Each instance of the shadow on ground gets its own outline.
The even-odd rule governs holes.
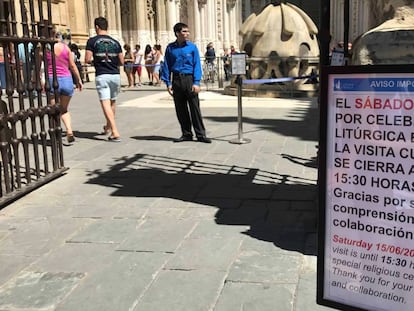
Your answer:
[[[95,132],[77,131],[73,131],[75,137],[80,138],[84,138],[93,140],[97,140],[101,141],[103,140],[107,140],[107,136],[109,135],[102,132],[101,133]]]
[[[224,225],[246,225],[250,228],[243,233],[258,239],[271,242],[284,249],[314,255],[316,254],[316,244],[312,241],[316,236],[317,208],[317,192],[315,181],[294,176],[284,175],[252,168],[187,160],[170,157],[145,154],[136,154],[129,157],[124,157],[116,160],[114,165],[105,171],[97,170],[90,172],[89,184],[96,184],[113,188],[112,196],[127,197],[153,197],[170,198],[190,203],[185,205],[181,201],[179,206],[185,206],[189,208],[204,207],[214,207],[219,209],[215,216],[217,224]]]
[[[149,135],[145,136],[133,136],[130,138],[138,140],[155,141],[173,141],[174,139],[174,138],[162,136],[156,135]]]
[[[255,118],[243,116],[243,123],[246,124],[255,125],[258,130],[266,130],[271,132],[280,134],[287,137],[297,137],[305,141],[316,141],[318,136],[319,113],[319,109],[313,109],[306,107],[301,108],[297,108],[290,110],[288,115],[284,119],[264,118]],[[232,117],[224,116],[226,117],[218,116],[206,116],[205,119],[220,123],[226,123],[230,122],[233,123],[237,122],[237,116]]]

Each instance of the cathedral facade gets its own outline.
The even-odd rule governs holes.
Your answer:
[[[241,42],[239,31],[241,24],[252,14],[258,14],[267,4],[278,2],[273,0],[115,0],[49,0],[52,4],[52,21],[64,35],[70,35],[71,41],[76,43],[83,47],[89,37],[95,35],[94,28],[94,19],[99,16],[107,17],[109,24],[109,33],[123,44],[127,43],[133,46],[140,44],[142,48],[146,45],[161,44],[163,48],[170,42],[176,40],[172,29],[174,24],[180,21],[189,25],[192,40],[203,52],[207,43],[212,42],[217,52],[234,45],[238,50]],[[331,33],[333,42],[343,41],[344,23],[344,1],[350,1],[350,21],[349,41],[352,41],[377,23],[374,7],[376,0],[333,0],[331,4]],[[312,18],[316,25],[320,25],[320,1],[293,0],[288,2],[301,8]],[[30,1],[8,0],[14,2],[17,8],[22,2],[26,3]],[[31,0],[35,2],[42,0]]]
[[[127,43],[133,46],[138,43],[143,47],[148,44],[160,44],[164,47],[170,42],[176,40],[172,30],[175,23],[183,22],[189,25],[192,41],[202,50],[211,41],[218,50],[233,45],[238,48],[240,40],[238,32],[241,24],[251,13],[258,12],[270,1],[260,0],[249,1],[245,0],[122,0],[118,1],[96,0],[73,0],[71,1],[59,1],[58,5],[63,9],[67,7],[67,19],[54,21],[54,22],[70,29],[72,40],[83,46],[89,36],[94,35],[94,17],[103,16],[109,20],[109,33],[123,43]]]

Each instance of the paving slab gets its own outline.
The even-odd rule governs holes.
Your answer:
[[[243,282],[226,282],[215,307],[213,311],[243,310],[256,311],[268,311],[281,310],[288,311],[293,310],[293,306],[292,302],[295,292],[295,284],[289,284],[287,285],[271,284],[247,283]]]
[[[8,281],[0,290],[0,304],[2,308],[9,309],[36,309],[40,310],[49,309],[54,309],[78,284],[85,275],[81,273],[56,273],[42,272],[26,271],[17,275],[15,279]]]
[[[82,310],[95,311],[132,310],[141,294],[143,293],[162,267],[170,255],[164,254],[125,252],[116,252],[104,269],[94,273],[90,273],[65,301],[58,306],[55,310],[64,311]]]
[[[298,255],[275,254],[271,256],[268,254],[261,254],[255,251],[242,251],[237,258],[231,267],[227,279],[233,282],[264,283],[295,284],[297,284],[299,278],[302,260],[303,260],[302,256]]]
[[[177,219],[174,217],[169,217],[165,218],[149,218],[142,222],[132,234],[124,241],[119,245],[118,250],[126,251],[145,252],[153,252],[174,253],[185,237],[193,230],[196,225],[195,220],[185,220]]]
[[[135,232],[137,226],[139,226],[139,222],[134,219],[97,219],[92,222],[80,232],[73,236],[65,242],[70,243],[95,243],[118,244],[122,243],[126,239]]]
[[[89,220],[55,217],[37,217],[17,218],[8,219],[9,222],[13,222],[15,226],[8,237],[0,242],[0,247],[2,254],[11,254],[23,256],[40,256],[61,245],[64,243],[68,236],[72,235],[89,222]]]
[[[165,270],[161,271],[154,282],[136,306],[134,311],[146,310],[169,311],[175,311],[190,310],[199,311],[203,310],[207,311],[212,309],[216,302],[218,296],[224,284],[225,272],[206,269],[198,270]]]
[[[217,271],[227,271],[230,265],[238,255],[240,246],[242,241],[243,236],[240,235],[229,238],[224,238],[218,239],[209,237],[199,238],[192,238],[184,240],[180,247],[176,250],[175,255],[166,265],[166,269],[175,270],[188,270],[209,269]]]

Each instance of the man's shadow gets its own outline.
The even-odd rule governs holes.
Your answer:
[[[163,156],[144,154],[136,154],[118,159],[115,164],[106,171],[98,170],[90,172],[89,184],[96,184],[113,188],[112,196],[127,197],[163,197],[214,207],[219,209],[215,216],[216,223],[222,225],[246,225],[250,228],[242,233],[261,240],[271,242],[284,249],[309,254],[316,255],[317,193],[316,181],[295,176],[283,175],[256,169],[223,164],[209,163]]]
[[[285,154],[281,154],[282,158],[287,159],[293,163],[307,167],[313,168],[317,168],[318,166],[318,160],[316,156],[309,159],[292,155]]]

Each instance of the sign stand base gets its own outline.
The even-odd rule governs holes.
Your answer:
[[[250,143],[251,141],[250,139],[244,138],[238,138],[236,139],[230,140],[229,142],[233,144],[243,144]]]

